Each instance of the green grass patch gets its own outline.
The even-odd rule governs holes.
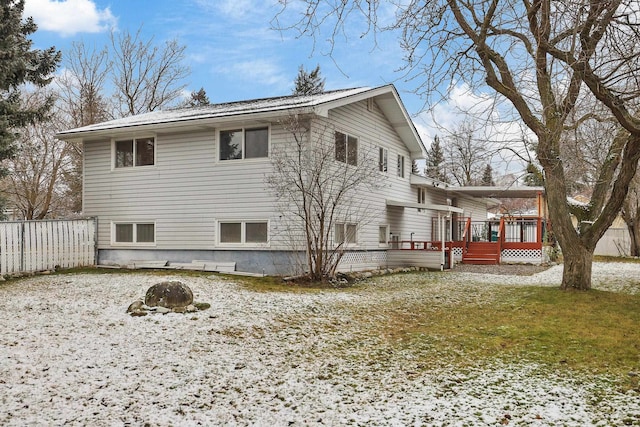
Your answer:
[[[625,374],[640,369],[640,297],[599,291],[579,292],[564,292],[555,288],[528,287],[524,288],[499,288],[494,301],[486,304],[464,303],[450,307],[442,307],[426,304],[415,304],[411,306],[387,310],[388,323],[384,330],[389,341],[410,351],[415,351],[431,365],[456,363],[460,365],[473,364],[486,359],[497,359],[505,362],[524,361],[542,364],[551,367],[564,367],[594,373]]]

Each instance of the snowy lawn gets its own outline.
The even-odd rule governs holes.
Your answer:
[[[558,286],[561,277],[561,265],[535,275],[521,277],[449,272],[404,274],[373,279],[349,290],[257,291],[216,276],[137,274],[73,274],[45,276],[0,283],[0,425],[149,425],[153,426],[228,425],[460,425],[535,425],[539,426],[640,425],[640,396],[636,387],[622,387],[619,375],[576,373],[567,368],[544,366],[533,361],[506,363],[495,360],[464,365],[446,360],[430,365],[409,347],[389,340],[384,307],[407,307],[407,320],[416,304],[454,311],[461,306],[490,304],[513,286]],[[144,296],[149,286],[166,279],[182,281],[192,288],[196,301],[212,303],[210,309],[196,313],[131,317],[124,311],[131,302]],[[594,265],[594,288],[629,294],[640,294],[640,264],[598,263]],[[640,360],[631,368],[637,373]]]

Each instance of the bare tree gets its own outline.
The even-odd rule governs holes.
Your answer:
[[[182,83],[189,73],[189,69],[184,63],[184,52],[186,47],[173,40],[167,41],[162,48],[153,44],[153,38],[146,40],[142,39],[141,28],[134,35],[127,31],[120,33],[111,32],[111,52],[112,80],[115,87],[114,97],[118,116],[123,117],[154,111],[162,107],[166,107],[180,98],[186,85]]]
[[[107,88],[107,82],[111,70],[106,46],[100,50],[88,49],[82,42],[75,42],[65,56],[65,64],[66,72],[56,78],[56,84],[58,95],[56,106],[56,122],[61,126],[58,130],[65,128],[86,126],[113,118],[112,112],[113,108],[109,99]],[[71,211],[76,213],[82,211],[82,146],[77,143],[67,142],[67,154],[70,160],[69,167],[64,169],[60,178],[63,182],[67,199],[69,201]]]
[[[182,82],[189,70],[183,63],[185,46],[181,46],[174,40],[167,42],[164,47],[155,46],[152,39],[143,41],[139,29],[133,36],[129,32],[111,33],[111,45],[98,48],[89,48],[81,42],[72,44],[71,49],[65,54],[65,72],[56,79],[59,94],[56,113],[61,127],[57,129],[85,126],[107,120],[151,111],[169,105],[180,97],[184,88]],[[66,191],[66,196],[72,203],[72,211],[79,212],[82,208],[82,145],[67,143],[67,154],[71,160],[70,167],[65,168],[60,178]],[[198,97],[197,102],[202,103],[209,102],[203,89],[193,93]]]
[[[282,222],[290,227],[286,232],[292,248],[298,250],[305,255],[304,268],[311,280],[326,280],[335,276],[336,269],[349,243],[353,243],[358,227],[363,227],[370,219],[370,210],[362,197],[363,192],[375,189],[382,181],[376,163],[365,147],[359,146],[355,150],[348,146],[344,156],[347,161],[336,161],[336,138],[341,138],[328,125],[301,115],[293,114],[281,122],[289,136],[286,146],[275,147],[272,155],[273,173],[266,178],[267,187],[276,195],[283,217],[288,219]]]
[[[486,142],[476,136],[476,125],[471,121],[463,121],[451,134],[444,142],[446,172],[449,177],[448,181],[461,186],[472,186],[480,183],[489,155],[485,146]]]
[[[19,212],[22,218],[28,220],[66,216],[73,207],[69,205],[69,199],[65,197],[66,189],[60,178],[67,168],[71,167],[70,146],[65,142],[54,138],[55,129],[59,129],[60,123],[55,122],[57,116],[53,115],[49,120],[35,122],[23,128],[16,146],[18,154],[5,162],[10,172],[2,185],[8,196],[10,206]],[[25,94],[24,104],[28,109],[30,105],[40,105],[44,99],[51,97],[51,92],[41,89],[33,93]]]
[[[590,0],[561,1],[541,0],[425,0],[399,3],[396,10],[396,21],[388,28],[402,32],[402,46],[406,52],[405,71],[419,81],[416,92],[435,97],[444,87],[441,82],[463,82],[474,90],[487,85],[497,94],[498,99],[508,101],[502,108],[511,107],[537,138],[536,156],[543,169],[550,218],[564,257],[562,289],[590,289],[593,250],[621,208],[640,156],[640,118],[637,110],[640,93],[640,52],[637,2],[633,0],[594,1]],[[586,100],[599,106],[596,112],[605,110],[616,119],[622,129],[607,148],[606,162],[598,175],[586,218],[577,229],[572,225],[567,197],[570,190],[561,153],[568,128],[581,126],[594,115],[573,116],[577,105]],[[303,33],[318,35],[326,29],[333,35],[348,34],[353,19],[364,20],[372,33],[380,30],[378,10],[384,2],[367,0],[346,0],[339,5],[323,0],[304,0],[306,7],[293,23],[279,26],[299,29]],[[285,16],[283,11],[276,17],[281,24]],[[289,2],[283,1],[283,8],[287,10]]]

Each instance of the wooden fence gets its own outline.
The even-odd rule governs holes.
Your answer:
[[[60,267],[65,268],[96,265],[96,219],[79,219],[75,220],[14,221],[6,222],[0,222],[0,274],[42,271],[49,270]]]

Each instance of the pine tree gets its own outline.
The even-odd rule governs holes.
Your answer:
[[[447,182],[446,174],[443,169],[445,159],[443,150],[440,144],[440,138],[436,135],[433,142],[427,152],[425,172],[425,175],[430,178],[436,179],[443,182]]]
[[[487,164],[484,170],[483,177],[482,175],[481,185],[484,186],[493,186],[496,184],[495,183],[492,176],[493,170],[490,164]]]
[[[528,163],[526,170],[526,174],[524,180],[525,185],[530,186],[544,186],[544,175],[542,170],[532,163]]]
[[[324,92],[325,79],[321,77],[320,68],[319,64],[314,70],[308,72],[305,70],[303,65],[301,65],[298,70],[298,74],[294,82],[295,86],[293,93],[295,95],[309,95],[318,94]]]
[[[52,47],[46,50],[31,49],[33,42],[27,37],[37,31],[37,26],[31,18],[22,19],[24,8],[24,0],[0,0],[0,161],[11,157],[15,151],[14,144],[19,136],[19,129],[29,124],[45,118],[53,102],[52,98],[47,98],[43,104],[33,107],[26,107],[21,101],[21,86],[27,83],[42,87],[50,83],[52,76],[61,58],[61,54]],[[6,175],[6,169],[0,167],[0,177]]]
[[[210,105],[210,102],[205,90],[201,87],[198,91],[192,91],[189,98],[186,102],[186,106],[191,107]]]

